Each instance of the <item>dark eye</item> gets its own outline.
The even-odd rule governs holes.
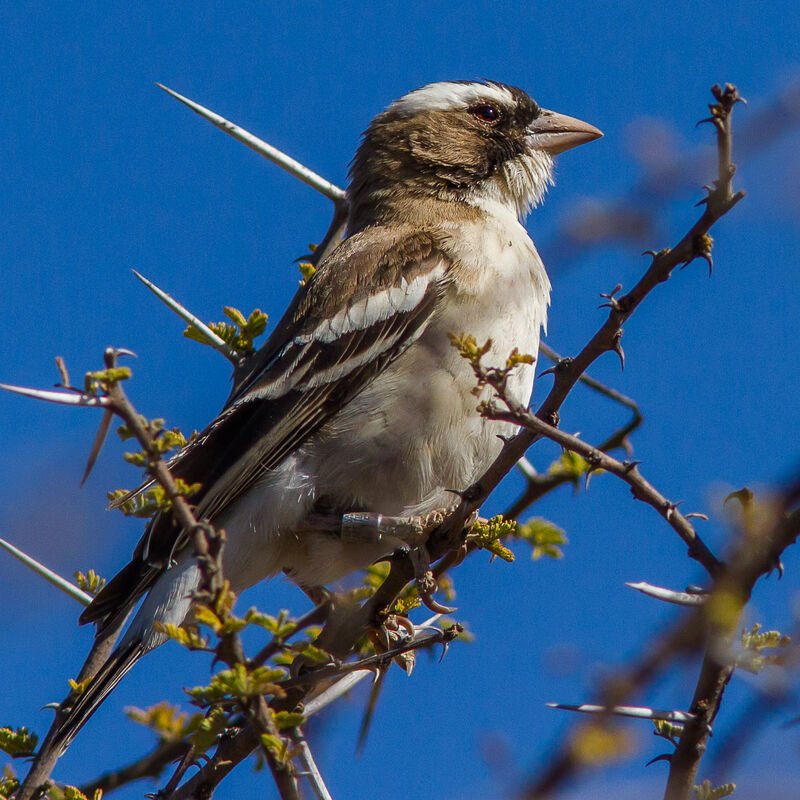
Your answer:
[[[500,119],[501,113],[495,106],[487,104],[481,104],[470,108],[468,112],[483,122],[489,123],[493,123]]]

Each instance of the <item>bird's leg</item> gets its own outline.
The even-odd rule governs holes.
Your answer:
[[[343,515],[341,527],[342,540],[350,542],[377,542],[386,537],[392,537],[402,542],[403,546],[395,552],[409,559],[413,567],[416,585],[421,599],[426,606],[438,613],[452,613],[455,609],[440,604],[432,598],[437,588],[437,581],[431,568],[429,555],[425,545],[431,532],[444,523],[448,516],[456,511],[458,504],[447,508],[434,510],[425,515],[403,516],[385,516],[375,512],[354,512]]]
[[[341,522],[341,536],[344,542],[379,542],[384,536],[396,538],[412,548],[424,545],[432,531],[444,522],[447,517],[459,507],[455,505],[450,507],[432,511],[425,515],[401,516],[387,516],[374,512],[354,512],[343,514]]]

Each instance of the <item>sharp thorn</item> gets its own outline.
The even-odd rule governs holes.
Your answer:
[[[35,572],[65,593],[85,606],[91,603],[92,597],[70,582],[0,537],[0,547],[2,547]]]
[[[233,349],[203,322],[168,294],[161,289],[134,269],[132,269],[133,274],[169,308],[182,319],[202,334],[209,344],[220,352],[233,364],[238,364],[239,356]]]
[[[98,407],[107,408],[112,405],[110,399],[104,396],[93,396],[66,391],[42,390],[0,383],[0,389],[25,396],[65,405],[88,407]]]
[[[183,96],[160,83],[155,83],[159,88],[226,133],[324,195],[338,205],[345,203],[345,191],[328,181],[302,164],[253,134],[201,105]]]
[[[80,482],[80,487],[83,487],[96,462],[97,458],[106,438],[113,419],[113,412],[108,408],[104,413],[92,446],[83,475]]]

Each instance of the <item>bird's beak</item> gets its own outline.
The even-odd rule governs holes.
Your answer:
[[[542,109],[540,115],[527,127],[527,137],[532,148],[542,150],[551,155],[556,155],[572,148],[603,136],[602,132],[595,127],[581,120],[548,110]]]

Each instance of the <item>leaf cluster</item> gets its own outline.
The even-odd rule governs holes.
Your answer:
[[[236,308],[229,306],[224,306],[223,312],[231,322],[222,321],[209,323],[208,327],[228,345],[240,355],[247,355],[254,352],[254,340],[263,334],[267,326],[268,316],[259,309],[253,310],[247,318]],[[183,334],[186,338],[209,346],[213,346],[203,332],[191,325],[186,328]]]
[[[776,630],[761,632],[762,625],[756,622],[750,631],[742,630],[741,635],[741,645],[744,651],[736,658],[736,666],[749,672],[756,674],[769,665],[781,665],[786,663],[787,655],[780,653],[764,654],[764,650],[782,649],[788,647],[792,641],[790,636],[782,634]]]
[[[84,378],[84,392],[86,395],[95,396],[107,394],[110,387],[120,381],[130,379],[132,373],[129,367],[111,367],[103,370],[86,372]]]
[[[30,732],[27,727],[21,726],[13,730],[8,727],[4,727],[0,728],[0,749],[13,758],[28,757],[35,752],[38,741],[38,736]]]
[[[695,785],[693,788],[695,800],[717,800],[732,795],[737,787],[734,783],[730,783],[714,787],[713,788],[710,780],[704,780],[701,785]]]
[[[92,568],[85,574],[79,570],[74,573],[74,577],[79,588],[85,592],[93,596],[97,595],[106,583],[106,579],[97,574]]]

